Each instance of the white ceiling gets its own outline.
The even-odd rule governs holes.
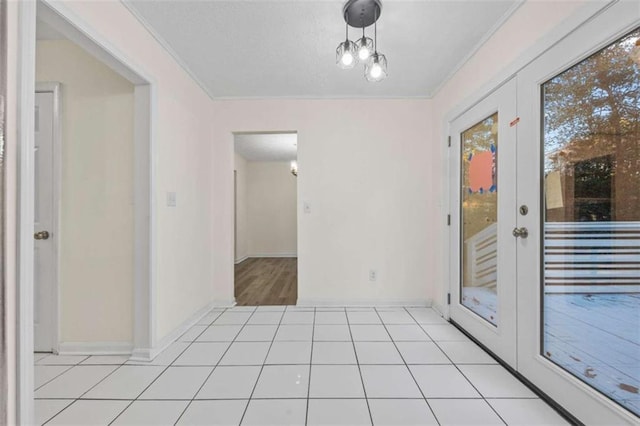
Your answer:
[[[254,134],[240,133],[234,135],[235,152],[249,161],[291,161],[297,158],[297,133],[270,133]]]
[[[343,1],[277,0],[231,1],[211,0],[207,1],[167,0],[163,1],[125,0],[125,4],[179,59],[213,98],[262,98],[279,97],[302,98],[430,97],[461,63],[495,30],[520,2],[513,0],[463,0],[459,1],[407,0],[383,0],[383,10],[378,23],[379,51],[387,56],[389,75],[382,83],[370,83],[365,80],[362,66],[346,71],[335,66],[335,49],[345,36],[345,24],[341,14]],[[350,29],[350,39],[355,40],[360,33],[355,29]]]

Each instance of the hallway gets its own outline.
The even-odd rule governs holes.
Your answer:
[[[285,305],[295,305],[297,300],[297,258],[288,258],[249,258],[240,263],[235,265],[235,282],[234,293],[237,305],[242,306]]]
[[[135,363],[118,356],[59,356],[36,354],[36,406],[37,424],[107,424],[308,425],[338,425],[523,424],[567,424],[559,415],[477,346],[430,308],[307,308],[266,306],[213,310],[149,364]]]

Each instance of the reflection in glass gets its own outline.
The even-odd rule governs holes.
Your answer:
[[[542,86],[544,127],[545,222],[544,237],[544,278],[542,354],[569,372],[636,414],[640,414],[640,75],[640,66],[632,61],[630,53],[640,36],[640,29],[635,31],[550,80]]]
[[[497,325],[498,317],[497,308],[497,144],[498,114],[496,113],[463,132],[461,136],[462,148],[462,209],[461,213],[462,233],[462,274],[461,303],[492,324]]]

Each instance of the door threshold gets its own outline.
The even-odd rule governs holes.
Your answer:
[[[453,320],[450,319],[449,322],[467,337],[479,346],[517,379],[527,387],[541,399],[544,401],[560,415],[572,425],[581,426],[585,425],[558,403],[516,370],[505,362]]]

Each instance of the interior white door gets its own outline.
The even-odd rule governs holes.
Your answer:
[[[518,202],[529,206],[529,214],[518,216],[518,226],[528,228],[529,239],[518,241],[518,369],[527,378],[585,424],[640,424],[640,402],[640,63],[633,63],[631,51],[640,39],[640,8],[637,2],[617,2],[556,45],[518,74],[518,110],[523,119],[518,128]]]
[[[454,189],[451,200],[451,261],[450,318],[471,334],[505,362],[516,368],[516,260],[514,231],[516,219],[515,205],[516,113],[516,80],[512,79],[455,120],[450,124],[451,146],[451,173],[450,180]]]
[[[34,259],[34,350],[41,352],[52,352],[55,348],[55,332],[54,303],[56,303],[55,292],[55,247],[54,242],[57,236],[53,234],[54,226],[54,210],[55,206],[54,179],[54,92],[37,92],[35,98],[35,176]]]

